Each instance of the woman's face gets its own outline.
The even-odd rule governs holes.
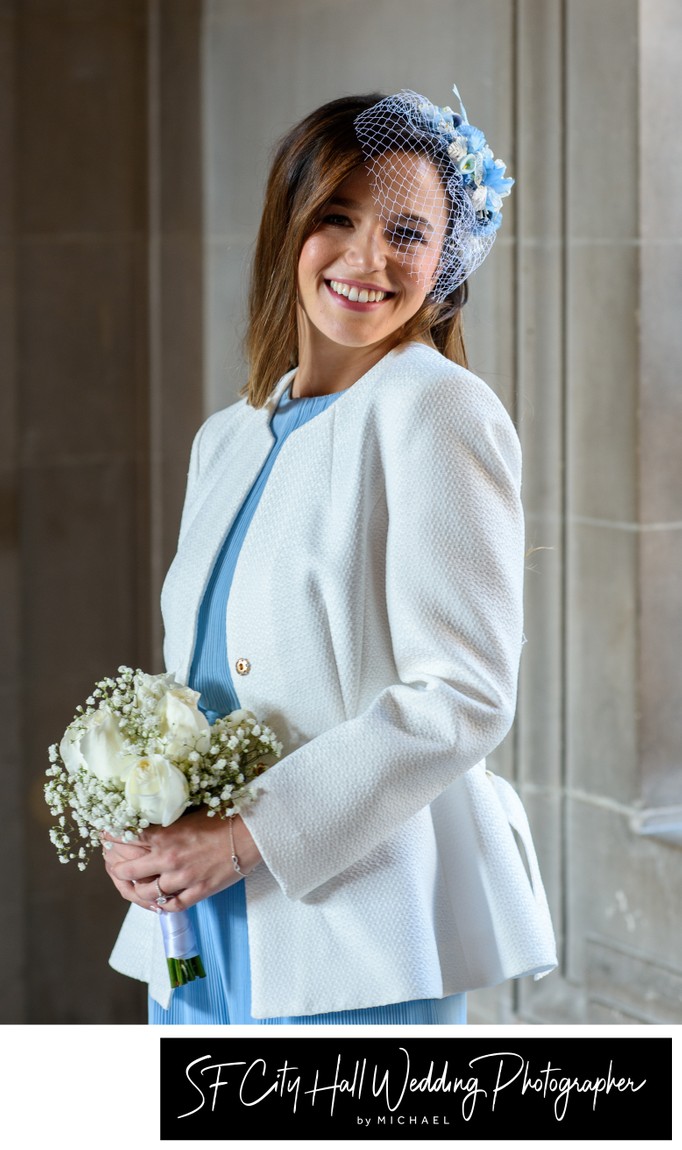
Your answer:
[[[383,163],[382,183],[391,187],[391,205],[379,212],[366,169],[360,165],[340,186],[325,207],[321,222],[303,245],[298,266],[299,326],[313,348],[324,340],[351,348],[364,348],[387,342],[390,346],[397,331],[416,314],[433,285],[448,217],[446,198],[436,170],[426,158],[403,153],[375,162],[375,169]]]

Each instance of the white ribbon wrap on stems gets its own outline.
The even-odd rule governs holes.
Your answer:
[[[184,909],[176,912],[162,912],[159,916],[164,943],[166,958],[186,959],[194,957],[199,953],[195,935],[190,916]]]
[[[148,982],[150,996],[165,1009],[169,1007],[173,991],[167,959],[190,960],[198,956],[198,948],[190,915],[187,911],[152,913],[133,903],[129,910],[109,961],[112,968],[128,976]]]

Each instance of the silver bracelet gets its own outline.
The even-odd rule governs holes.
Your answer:
[[[229,827],[231,850],[231,859],[235,872],[242,877],[245,877],[253,872],[244,872],[241,868],[239,859],[235,849],[233,827],[233,818],[236,816],[229,816]]]

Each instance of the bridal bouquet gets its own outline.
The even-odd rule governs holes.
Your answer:
[[[172,675],[152,675],[120,666],[117,677],[100,680],[67,728],[59,744],[50,746],[45,799],[57,823],[49,833],[62,863],[74,861],[83,871],[93,851],[102,848],[102,831],[130,843],[150,824],[169,826],[187,810],[204,806],[209,817],[229,818],[257,797],[255,781],[283,750],[273,731],[248,710],[239,709],[210,725],[198,706],[199,693],[177,683]],[[172,987],[206,976],[186,910],[160,916]]]

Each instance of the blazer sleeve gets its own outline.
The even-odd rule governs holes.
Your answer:
[[[465,372],[465,383],[454,387],[451,377],[393,402],[382,440],[387,517],[385,587],[390,633],[398,675],[361,714],[322,733],[281,760],[264,778],[262,795],[242,815],[272,873],[287,896],[299,899],[358,861],[499,744],[513,722],[522,635],[524,532],[520,493],[521,463],[518,437],[506,412],[488,386]]]

